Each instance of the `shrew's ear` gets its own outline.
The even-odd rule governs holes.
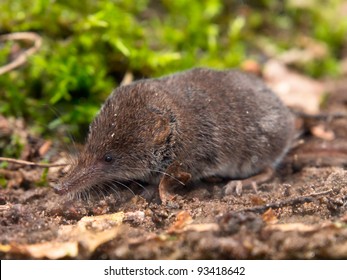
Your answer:
[[[171,121],[170,114],[167,113],[169,112],[165,112],[159,108],[158,108],[154,106],[150,106],[149,108],[148,106],[149,111],[153,114],[154,121],[153,136],[153,140],[156,145],[158,145],[162,144],[166,142],[171,132]]]
[[[154,128],[153,132],[154,142],[156,144],[162,144],[166,142],[171,132],[171,128],[170,126],[169,119],[164,116],[161,116],[157,115],[157,117]]]

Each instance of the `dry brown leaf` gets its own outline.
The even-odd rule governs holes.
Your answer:
[[[81,219],[78,223],[79,227],[80,226],[86,227],[91,226],[100,230],[101,230],[110,225],[112,226],[121,224],[123,220],[125,215],[124,212],[117,212],[117,213],[101,215],[99,216],[86,216]]]
[[[264,205],[266,202],[263,198],[257,195],[254,195],[250,197],[250,198],[252,205],[256,205],[254,206],[260,205]]]
[[[84,254],[90,254],[99,246],[113,239],[118,235],[120,226],[123,223],[124,215],[123,211],[118,213],[96,216],[90,216],[84,217],[75,225],[64,225],[59,228],[58,233],[58,237],[54,240],[47,242],[36,244],[16,244],[4,245],[0,244],[0,251],[14,253],[19,253],[30,257],[39,259],[46,258],[50,259],[73,258],[78,256],[80,247],[82,247]]]
[[[324,140],[331,141],[335,139],[335,135],[333,131],[329,129],[327,129],[325,125],[321,124],[320,125],[312,126],[310,130],[313,135]]]
[[[75,241],[71,242],[47,242],[38,244],[26,245],[18,246],[16,249],[16,246],[13,247],[15,251],[29,255],[30,257],[42,259],[42,258],[55,259],[70,257],[72,258],[78,256],[78,242]]]
[[[262,219],[266,224],[270,225],[272,224],[276,224],[278,221],[276,214],[273,209],[269,208],[271,209],[268,209],[267,211],[262,214]]]
[[[44,156],[48,151],[51,147],[52,145],[52,141],[48,140],[49,141],[45,141],[41,146],[38,151],[40,156]]]
[[[105,243],[113,239],[117,236],[119,231],[119,227],[117,227],[112,229],[104,231],[94,233],[89,231],[83,231],[81,235],[78,239],[78,243],[88,252],[86,253],[93,253],[96,248]]]
[[[253,60],[246,60],[242,63],[241,68],[241,69],[247,72],[257,74],[255,75],[259,75],[261,72],[261,67],[257,61]]]
[[[286,65],[292,65],[294,64],[299,65],[303,65],[309,62],[317,60],[326,58],[328,54],[328,49],[326,43],[314,39],[300,34],[297,38],[298,47],[292,48],[277,56],[278,60]]]
[[[78,242],[65,242],[49,241],[51,242],[46,242],[35,244],[14,244],[16,243],[4,245],[0,244],[0,252],[12,253],[16,254],[20,254],[34,258],[40,258],[57,259],[67,257],[76,257],[78,253]]]
[[[290,223],[288,224],[281,224],[269,225],[265,228],[272,230],[279,230],[285,232],[293,231],[304,232],[313,232],[317,230],[318,229],[317,226],[302,224],[304,223]]]
[[[207,223],[203,224],[191,224],[187,225],[184,229],[184,231],[193,231],[200,232],[213,231],[211,232],[219,231],[219,225],[215,223]]]
[[[190,214],[186,211],[182,211],[177,214],[175,223],[166,231],[169,233],[170,233],[182,230],[184,227],[192,222],[192,218]]]
[[[215,223],[197,224],[192,224],[193,220],[190,214],[186,211],[182,211],[177,214],[177,215],[175,223],[167,230],[167,233],[177,233],[189,231],[203,232],[208,231],[218,231],[219,229],[219,225]]]
[[[3,245],[5,244],[0,244],[0,252],[2,252],[6,253],[10,251],[11,249],[11,245],[7,244]]]
[[[287,106],[297,108],[309,114],[317,114],[319,111],[320,101],[326,91],[324,84],[290,70],[283,64],[276,60],[269,60],[264,67],[263,75],[269,86],[281,99]]]
[[[80,245],[81,245],[90,253],[94,251],[98,246],[116,237],[119,231],[119,227],[122,223],[124,218],[124,212],[118,212],[118,213],[102,215],[98,216],[88,216],[84,217],[78,222],[76,226],[70,234],[75,237]]]

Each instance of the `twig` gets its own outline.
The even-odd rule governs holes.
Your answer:
[[[32,55],[36,52],[38,51],[42,44],[42,39],[38,34],[31,32],[17,32],[19,33],[14,33],[3,35],[0,36],[0,41],[17,40],[22,40],[33,41],[34,45],[30,48],[21,53],[15,60],[4,66],[0,67],[0,75],[2,75],[26,63],[28,57]]]
[[[304,119],[319,121],[325,120],[330,121],[334,119],[336,119],[347,118],[347,114],[342,112],[336,112],[324,113],[312,114],[308,114],[306,113],[293,108],[290,108],[291,111],[295,116],[300,117]]]
[[[6,162],[18,164],[23,165],[33,166],[37,167],[41,167],[45,168],[50,167],[54,167],[65,166],[69,164],[54,164],[38,163],[22,160],[14,159],[12,158],[0,157],[0,161],[4,161]]]
[[[309,202],[313,202],[315,198],[319,196],[324,196],[334,191],[331,189],[329,190],[317,193],[313,193],[309,195],[305,196],[297,197],[291,199],[279,201],[280,202],[269,203],[264,205],[243,209],[235,212],[248,212],[263,213],[269,209],[276,209],[290,206],[294,206],[300,204],[308,203]]]

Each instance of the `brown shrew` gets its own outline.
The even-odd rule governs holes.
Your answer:
[[[294,133],[293,116],[274,93],[268,89],[260,79],[252,75],[236,70],[219,71],[205,68],[197,68],[156,79],[143,79],[115,89],[105,102],[91,125],[85,146],[67,174],[54,189],[59,193],[78,193],[93,187],[115,182],[141,181],[159,185],[159,192],[162,202],[172,198],[172,188],[177,185],[213,176],[244,180],[276,166],[281,160],[291,145]]]

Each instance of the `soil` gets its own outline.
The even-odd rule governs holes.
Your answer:
[[[297,146],[288,154],[271,181],[252,188],[236,189],[217,178],[176,189],[177,197],[166,205],[159,204],[157,187],[133,185],[128,188],[121,187],[117,190],[104,190],[79,199],[56,195],[49,186],[39,187],[31,182],[29,174],[42,173],[44,169],[33,166],[20,166],[11,164],[8,169],[0,169],[2,175],[12,182],[11,186],[0,190],[0,259],[7,259],[343,259],[347,257],[347,118],[326,118],[322,120],[304,120],[305,131],[301,136]],[[347,80],[336,83],[324,110],[329,113],[339,112],[347,113]],[[49,176],[54,177],[59,173],[50,170]]]

